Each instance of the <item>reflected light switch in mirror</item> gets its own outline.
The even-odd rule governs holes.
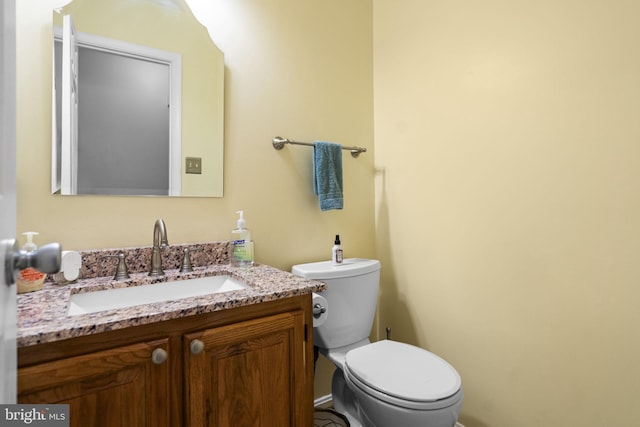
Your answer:
[[[198,157],[186,157],[186,173],[189,174],[201,174],[202,160],[202,158]]]

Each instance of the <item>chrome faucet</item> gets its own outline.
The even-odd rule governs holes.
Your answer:
[[[151,265],[149,273],[149,276],[162,276],[165,274],[162,268],[162,260],[160,250],[160,248],[168,246],[167,236],[165,222],[161,219],[157,219],[154,226],[153,237],[153,246],[151,258]]]

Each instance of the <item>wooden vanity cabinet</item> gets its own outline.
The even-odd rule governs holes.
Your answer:
[[[18,403],[70,403],[71,426],[132,427],[136,426],[241,427],[245,426],[276,427],[291,426],[300,427],[313,425],[313,351],[310,295],[306,295],[205,314],[48,343],[18,349]]]
[[[296,410],[305,407],[304,312],[298,311],[275,315],[185,335],[184,354],[185,379],[188,386],[186,400],[186,426],[297,426],[310,425],[305,423],[304,412]]]
[[[18,369],[19,403],[66,403],[70,405],[70,426],[169,426],[169,374],[168,363],[159,354],[167,355],[168,339],[128,345],[79,356],[66,358]]]

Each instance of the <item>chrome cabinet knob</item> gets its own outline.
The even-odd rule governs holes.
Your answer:
[[[158,365],[163,363],[167,360],[168,356],[168,355],[167,351],[161,348],[156,348],[152,353],[152,360],[154,364]]]
[[[190,349],[192,354],[196,355],[200,353],[204,350],[205,346],[203,342],[200,340],[196,339],[191,341],[190,345]]]

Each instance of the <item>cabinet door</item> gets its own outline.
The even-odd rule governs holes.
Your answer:
[[[307,426],[307,399],[312,399],[305,390],[305,346],[304,315],[302,311],[293,311],[184,335],[184,355],[186,402],[186,425],[193,427],[207,426],[226,427],[241,427],[254,426],[264,427]]]
[[[168,353],[168,338],[151,342],[139,343],[79,356],[67,358],[19,369],[18,374],[18,403],[62,403],[70,405],[70,426],[83,426],[102,427],[169,426],[169,364],[166,360]]]

